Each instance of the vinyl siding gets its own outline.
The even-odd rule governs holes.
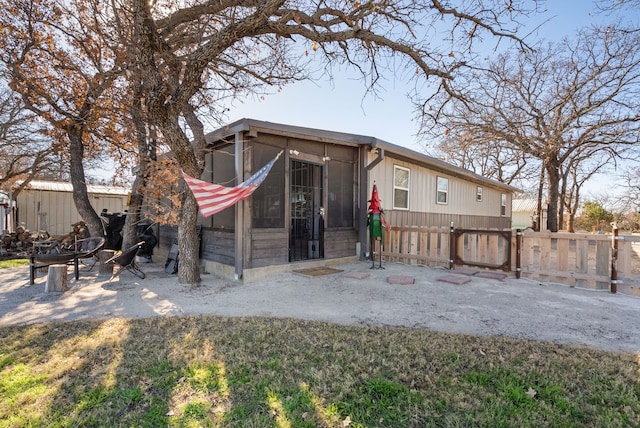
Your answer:
[[[444,173],[436,172],[420,166],[386,156],[384,160],[370,171],[370,180],[376,182],[384,211],[389,211],[393,210],[393,188],[394,164],[410,170],[409,201],[409,212],[424,213],[497,217],[501,217],[501,194],[506,192],[501,189],[492,188],[484,184],[469,181]],[[449,182],[447,204],[436,204],[436,185],[437,177],[447,178]],[[511,215],[511,196],[508,192],[505,218]],[[483,188],[483,198],[481,202],[476,201],[476,193],[478,185]],[[375,159],[375,155],[370,154],[369,163]],[[396,208],[396,212],[403,211]]]
[[[69,233],[72,229],[71,225],[82,220],[74,205],[72,193],[67,192],[25,189],[17,197],[18,217],[18,222],[31,231],[44,230],[51,235],[61,235]],[[104,209],[110,212],[122,212],[126,209],[127,196],[89,194],[90,203],[99,214]]]

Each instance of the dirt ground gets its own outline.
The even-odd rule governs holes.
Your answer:
[[[28,268],[0,269],[0,326],[81,319],[130,318],[208,314],[235,316],[287,317],[359,325],[403,326],[484,336],[504,336],[587,346],[607,350],[640,353],[640,298],[620,294],[575,288],[562,285],[508,277],[504,279],[485,278],[471,272],[385,262],[384,269],[371,269],[368,261],[335,266],[340,272],[314,277],[291,272],[250,283],[235,282],[204,274],[201,287],[195,288],[179,284],[175,275],[166,274],[160,262],[140,265],[148,276],[142,280],[125,271],[113,277],[98,275],[96,266],[91,272],[81,271],[80,281],[69,279],[69,291],[44,293],[46,279],[42,273],[33,286],[29,286]]]

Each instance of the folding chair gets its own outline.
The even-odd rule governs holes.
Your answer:
[[[74,245],[74,250],[77,254],[80,261],[84,263],[84,259],[92,259],[90,265],[87,262],[89,272],[94,267],[98,260],[97,255],[100,250],[104,247],[106,240],[104,237],[90,237],[83,239],[77,240]]]
[[[145,242],[141,242],[125,250],[106,261],[107,264],[112,263],[116,264],[132,273],[139,278],[144,279],[146,274],[140,270],[135,261],[135,257],[139,248]]]

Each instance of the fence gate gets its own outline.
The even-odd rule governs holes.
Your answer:
[[[463,265],[499,269],[509,272],[511,269],[511,248],[512,230],[488,230],[466,229],[454,229],[451,235],[451,245],[452,263],[456,265]]]

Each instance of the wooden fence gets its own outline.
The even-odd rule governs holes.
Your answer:
[[[385,233],[384,259],[388,261],[452,268],[456,266],[474,266],[487,269],[499,269],[510,272],[515,276],[548,282],[559,282],[574,286],[595,289],[607,289],[611,291],[640,296],[640,235],[617,235],[617,231],[611,234],[558,233],[525,231],[460,229],[435,227],[417,227],[394,227]]]

